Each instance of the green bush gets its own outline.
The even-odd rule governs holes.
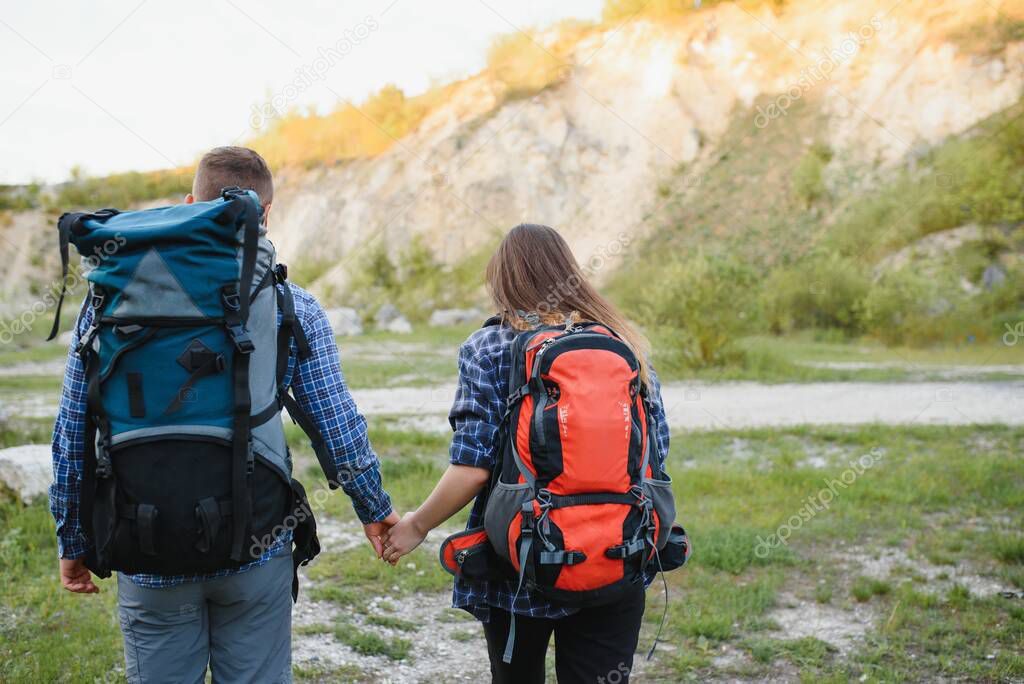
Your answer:
[[[541,46],[539,38],[518,31],[513,33],[498,36],[490,46],[487,57],[488,68],[497,79],[507,86],[506,98],[530,97],[561,79],[564,62],[549,48]]]
[[[673,257],[655,273],[634,271],[634,280],[619,282],[612,287],[625,309],[665,340],[672,339],[671,345],[663,350],[668,366],[696,368],[718,365],[742,355],[733,343],[744,332],[751,328],[751,322],[759,316],[756,304],[748,295],[754,283],[755,273],[736,259],[728,256],[709,256],[700,250],[689,257]]]
[[[863,267],[851,259],[832,253],[825,255],[811,257],[793,266],[776,269],[766,281],[763,292],[765,319],[771,331],[777,333],[790,332],[796,329],[812,328],[841,330],[849,336],[861,331],[861,310],[862,302],[870,287],[870,281]]]
[[[496,239],[489,240],[454,265],[449,266],[438,261],[419,235],[410,240],[408,245],[393,259],[383,243],[379,243],[359,264],[346,288],[345,303],[362,311],[369,316],[385,303],[392,303],[413,322],[424,322],[435,308],[453,308],[481,304],[483,299],[483,275],[485,262],[493,252]]]
[[[624,20],[640,15],[660,19],[665,19],[682,16],[696,9],[697,3],[692,0],[605,0],[602,12],[602,18],[606,21],[617,21]],[[700,4],[707,6],[717,4],[724,0],[705,0]],[[776,0],[775,4],[781,4]]]
[[[801,159],[794,171],[792,180],[793,188],[799,198],[806,206],[810,206],[827,194],[824,178],[825,167],[832,158],[832,151],[827,145],[815,144]]]
[[[89,177],[80,168],[74,167],[68,182],[60,186],[55,195],[48,199],[48,204],[61,211],[78,208],[95,209],[108,207],[125,208],[140,202],[164,199],[177,203],[192,190],[193,168],[184,168],[147,172],[134,172],[115,174],[103,177]]]
[[[10,210],[17,211],[30,209],[36,207],[39,201],[40,186],[36,183],[32,183],[27,185],[0,185],[0,210]]]

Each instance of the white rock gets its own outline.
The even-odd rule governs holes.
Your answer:
[[[356,309],[345,307],[326,309],[325,313],[331,326],[333,331],[336,336],[354,336],[363,334],[363,327],[361,319]]]
[[[429,320],[429,325],[433,327],[439,327],[459,325],[483,321],[484,315],[480,310],[473,308],[467,309],[438,309],[433,312]]]
[[[397,334],[408,334],[412,333],[412,327],[409,321],[403,316],[400,313],[397,318],[393,319],[389,322],[381,326],[380,329],[389,332]]]
[[[24,445],[0,450],[0,488],[12,491],[26,503],[30,503],[37,496],[45,495],[52,480],[51,446],[47,445]]]
[[[375,315],[374,320],[377,326],[383,328],[389,323],[397,319],[402,317],[401,312],[393,304],[387,303],[379,308]]]

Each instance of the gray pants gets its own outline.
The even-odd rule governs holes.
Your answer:
[[[122,576],[118,576],[118,589],[120,624],[124,635],[127,680],[133,684],[169,683],[180,684],[203,684],[208,662],[215,683],[256,682],[291,683],[291,596],[292,562],[289,554],[272,559],[264,566],[226,577],[164,588],[142,588]]]

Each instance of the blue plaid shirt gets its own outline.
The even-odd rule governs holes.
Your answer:
[[[490,326],[476,331],[462,345],[459,352],[459,382],[449,420],[455,432],[450,451],[450,460],[454,464],[492,469],[496,463],[495,445],[509,390],[508,383],[511,361],[511,345],[518,332],[506,326]],[[525,588],[516,595],[514,582],[490,582],[470,584],[456,579],[452,606],[466,610],[484,622],[489,620],[491,606],[517,614],[541,618],[561,618],[574,613],[577,609],[553,604],[542,596]],[[657,448],[652,454],[652,467],[662,467],[664,455],[668,453],[670,435],[664,412],[659,381],[651,370],[652,417],[657,421],[656,443]],[[485,499],[478,497],[473,504],[466,529],[482,526]]]
[[[358,476],[346,479],[341,487],[351,498],[356,515],[365,524],[382,520],[392,512],[391,500],[382,485],[378,458],[369,444],[365,419],[358,411],[344,380],[333,332],[322,307],[314,297],[296,285],[289,283],[295,302],[296,315],[308,339],[312,355],[298,365],[296,343],[292,340],[285,382],[291,386],[297,400],[317,424],[340,472],[357,472]],[[84,442],[87,385],[81,360],[74,352],[79,337],[92,321],[92,308],[86,307],[75,328],[66,366],[64,383],[53,435],[52,450],[54,482],[50,489],[50,508],[56,524],[59,557],[74,560],[86,554],[87,545],[78,516],[81,472]],[[236,569],[201,575],[173,576],[141,574],[128,576],[135,584],[146,587],[163,587],[235,574],[263,565],[273,557],[291,552],[291,533],[277,540],[258,560]]]

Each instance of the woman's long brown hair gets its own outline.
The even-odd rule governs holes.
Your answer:
[[[640,365],[640,377],[645,384],[649,382],[648,364],[649,344],[646,338],[606,299],[590,284],[566,242],[556,230],[544,225],[522,224],[512,229],[501,242],[486,268],[486,283],[492,299],[505,322],[517,329],[524,330],[530,327],[530,322],[523,317],[535,314],[540,322],[548,325],[564,323],[568,318],[601,323],[618,334],[634,353]]]

